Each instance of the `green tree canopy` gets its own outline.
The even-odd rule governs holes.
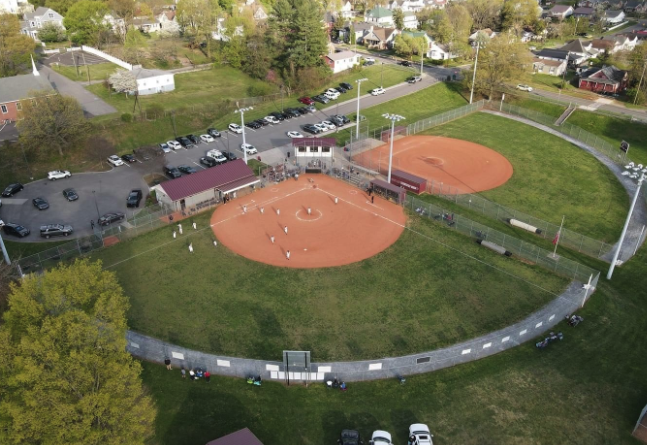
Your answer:
[[[125,351],[126,311],[129,305],[113,273],[102,270],[101,263],[90,263],[86,260],[59,267],[40,276],[33,275],[25,278],[20,286],[13,286],[9,299],[10,308],[4,315],[5,323],[0,329],[0,444],[77,445],[98,444],[115,445],[143,445],[152,434],[155,411],[150,397],[145,394],[140,378],[141,366]]]
[[[17,74],[28,66],[30,62],[30,56],[35,49],[36,43],[33,39],[20,33],[20,21],[16,15],[6,13],[0,15],[0,77],[12,76]]]
[[[479,53],[476,76],[476,81],[474,86],[475,90],[491,98],[507,84],[518,83],[525,75],[531,71],[532,63],[531,57],[526,45],[517,39],[511,39],[503,37],[499,37],[491,40]]]
[[[404,14],[402,10],[400,9],[394,9],[392,13],[393,19],[395,26],[396,29],[401,30],[404,28]]]
[[[72,41],[78,44],[88,44],[100,48],[106,36],[110,31],[110,26],[104,22],[104,17],[109,11],[107,4],[101,1],[93,0],[81,0],[71,6],[67,14],[64,19],[64,24]]]
[[[38,36],[40,41],[47,42],[60,42],[66,40],[66,35],[65,31],[59,24],[52,22],[45,22],[42,26],[38,32]]]

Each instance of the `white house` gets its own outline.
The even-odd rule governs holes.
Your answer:
[[[388,2],[386,7],[391,10],[399,9],[406,13],[408,11],[413,12],[418,12],[425,8],[425,4],[424,0],[392,0]]]
[[[382,27],[392,27],[394,24],[393,20],[392,11],[388,9],[378,6],[366,12],[365,17],[365,21]]]
[[[103,23],[111,27],[112,31],[117,34],[122,35],[126,33],[126,28],[124,19],[120,18],[113,12],[105,15],[104,18]]]
[[[268,19],[269,16],[263,7],[260,3],[256,3],[255,0],[246,0],[244,5],[239,7],[239,12],[243,13],[242,12],[247,9],[251,11],[251,15],[256,22],[260,22]]]
[[[352,3],[348,0],[342,5],[340,9],[340,13],[342,17],[342,18],[347,19],[351,18],[354,16],[353,7]]]
[[[556,61],[555,60],[541,59],[537,57],[533,57],[533,73],[546,74],[556,76],[561,76],[564,72],[567,66],[566,60]]]
[[[331,53],[325,56],[325,60],[328,65],[332,70],[334,74],[350,69],[355,66],[359,65],[359,55],[351,51],[340,51],[342,52]]]
[[[457,58],[457,54],[452,53],[447,45],[441,44],[434,41],[431,46],[428,52],[429,56],[432,60],[445,60]]]
[[[33,12],[25,13],[21,25],[21,33],[25,34],[38,41],[38,33],[44,24],[49,23],[55,23],[64,29],[63,24],[63,17],[55,11],[50,8],[43,7],[39,7]]]
[[[25,0],[0,0],[0,13],[22,14],[32,12],[34,11],[34,7]]]
[[[403,14],[403,28],[406,29],[414,29],[414,30],[418,28],[418,21],[415,12],[409,11],[405,11]]]
[[[570,16],[574,14],[574,8],[569,5],[555,5],[548,11],[548,15],[553,18],[560,19],[558,20],[563,20]]]
[[[172,91],[175,89],[174,74],[166,71],[153,69],[145,69],[140,66],[135,66],[131,71],[137,80],[138,95],[146,95],[164,92]]]
[[[231,39],[227,34],[227,29],[225,25],[225,18],[221,17],[222,18],[218,18],[216,30],[212,32],[212,38],[215,40],[227,42]],[[236,27],[233,33],[234,36],[242,36],[244,33],[244,25],[240,25]]]
[[[604,19],[606,23],[611,24],[611,25],[620,23],[625,19],[625,15],[624,11],[620,10],[608,10],[604,12],[603,19]]]
[[[160,25],[160,31],[163,31],[168,34],[177,34],[180,32],[181,28],[179,24],[176,19],[176,12],[173,10],[164,10],[157,16],[157,20]]]

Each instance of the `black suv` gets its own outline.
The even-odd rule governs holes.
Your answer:
[[[75,190],[70,188],[71,189],[66,189],[62,191],[63,195],[67,200],[71,202],[72,201],[78,200],[79,197]]]
[[[339,85],[344,88],[348,91],[353,89],[353,86],[349,83],[343,82],[339,84]]]
[[[199,144],[201,142],[199,138],[192,134],[190,134],[185,137],[192,142],[195,145]]]
[[[340,127],[344,125],[344,121],[342,117],[338,115],[332,115],[334,116],[330,116],[329,120],[338,127]]]
[[[73,233],[73,229],[71,225],[55,224],[45,225],[40,227],[40,232],[41,236],[48,239],[53,236],[68,236]]]
[[[214,128],[209,128],[207,131],[207,133],[211,136],[215,138],[221,137],[222,136],[221,133]]]
[[[200,163],[208,167],[213,167],[219,164],[217,162],[214,158],[208,157],[201,157],[200,159]]]
[[[142,195],[142,190],[138,189],[133,189],[129,194],[127,198],[127,207],[138,207],[142,198],[143,194]]]
[[[311,124],[305,124],[307,125],[303,125],[302,129],[306,132],[313,134],[317,134],[321,133],[321,130],[313,125]]]
[[[338,92],[343,94],[347,92],[348,90],[346,88],[339,86],[337,87],[335,87],[334,90],[338,91]]]
[[[188,138],[184,137],[179,137],[175,140],[179,143],[185,148],[188,148],[186,149],[193,147],[194,145]]]
[[[237,159],[238,159],[236,155],[234,153],[230,152],[223,152],[223,154],[228,160],[229,161],[233,161]]]
[[[14,195],[16,193],[24,189],[23,185],[20,183],[13,183],[6,187],[6,189],[2,192],[2,196],[6,197],[10,197]]]
[[[285,110],[285,114],[287,114],[292,117],[299,117],[301,114],[297,109],[293,108],[288,108],[286,109]]]
[[[186,165],[181,165],[176,168],[181,172],[187,174],[193,174],[197,172],[196,169],[190,166]]]
[[[5,223],[3,227],[5,234],[14,236],[19,237],[25,237],[30,234],[30,230],[18,224],[12,223]]]
[[[257,129],[258,129],[262,127],[262,125],[255,121],[255,120],[253,121],[248,122],[245,124],[248,128]]]
[[[44,199],[40,197],[37,197],[32,200],[33,205],[39,210],[45,210],[49,208],[50,207],[48,202]]]
[[[98,225],[105,226],[113,222],[122,220],[126,217],[123,213],[119,212],[110,212],[112,213],[107,213],[100,217],[98,221]]]
[[[279,112],[273,112],[269,115],[274,117],[278,120],[281,121],[285,120],[285,118],[283,114]]]
[[[164,168],[164,172],[170,177],[174,179],[177,178],[181,177],[181,173],[180,172],[176,167],[170,166],[165,166]]]
[[[408,67],[412,67],[413,66],[411,62],[404,60],[406,61],[401,61],[399,64],[402,66]]]
[[[359,432],[354,430],[342,430],[340,435],[340,439],[338,439],[338,444],[343,445],[358,445],[363,444]]]

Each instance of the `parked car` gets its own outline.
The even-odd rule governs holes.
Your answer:
[[[133,154],[124,154],[126,155],[122,155],[121,158],[124,162],[132,163],[137,162],[137,160]]]
[[[13,183],[9,185],[8,185],[2,193],[2,196],[6,197],[10,197],[22,190],[24,189],[24,186],[20,183]]]
[[[51,180],[63,179],[66,178],[71,177],[71,173],[69,171],[65,171],[55,170],[56,171],[52,171],[48,172],[48,179]]]
[[[197,173],[197,170],[194,168],[190,166],[186,165],[181,165],[176,168],[181,172],[190,175],[188,174],[192,174]]]
[[[256,148],[253,145],[245,143],[246,144],[241,144],[241,149],[245,151],[248,155],[251,154],[257,154],[258,152]]]
[[[241,134],[243,131],[242,127],[239,125],[234,123],[230,123],[228,127],[229,131],[230,131],[237,134]]]
[[[215,166],[219,164],[218,163],[214,158],[210,157],[201,157],[199,162],[203,165],[204,165],[210,168]]]
[[[334,90],[342,94],[346,93],[347,91],[346,89],[340,86],[336,87],[335,86]]]
[[[79,196],[78,195],[74,189],[69,188],[62,191],[63,195],[69,202],[73,201],[78,200]]]
[[[192,142],[195,145],[199,144],[201,142],[199,138],[196,136],[192,134],[190,134],[185,137]]]
[[[201,141],[207,143],[211,143],[215,141],[215,140],[211,135],[207,134],[204,134],[200,136]]]
[[[518,84],[516,88],[523,91],[532,92],[533,90],[534,89],[530,86],[523,84]]]
[[[297,117],[301,116],[301,113],[297,110],[294,108],[288,108],[286,109],[285,110],[285,114],[287,114],[291,116],[292,117]]]
[[[314,101],[312,98],[303,96],[305,97],[303,97],[299,98],[298,101],[306,105],[310,105],[314,103]]]
[[[255,122],[261,126],[265,126],[269,124],[269,122],[268,122],[263,119],[257,119],[253,122]]]
[[[316,134],[314,135],[321,133],[322,130],[315,126],[311,124],[307,124],[302,126],[302,129],[307,132],[311,134]]]
[[[55,224],[50,224],[46,225],[40,226],[40,233],[41,237],[48,239],[53,236],[64,236],[66,237],[73,233],[73,228],[71,225]]]
[[[375,64],[375,63],[374,59],[370,58],[366,58],[363,64],[365,66],[371,66]]]
[[[49,208],[50,207],[48,202],[44,199],[40,197],[37,197],[32,200],[33,205],[39,210],[45,210]]]
[[[30,230],[19,224],[7,222],[2,227],[4,230],[5,234],[14,236],[22,238],[27,236],[30,234]]]
[[[288,120],[292,118],[293,117],[292,115],[285,112],[281,113],[280,113],[284,120]]]
[[[386,90],[384,88],[380,87],[379,87],[372,90],[371,91],[371,95],[375,96],[383,94],[385,94]]]
[[[230,152],[224,152],[223,154],[227,159],[229,161],[233,161],[237,159],[238,159],[236,155],[234,153]]]
[[[193,142],[186,137],[180,137],[176,138],[176,140],[182,147],[188,149],[194,146]]]
[[[279,124],[280,122],[278,118],[272,115],[268,116],[267,116],[263,119],[265,120],[271,124]]]
[[[283,114],[279,112],[273,112],[269,114],[280,122],[281,121],[285,120],[285,118]]]
[[[338,444],[343,445],[359,445],[363,444],[359,432],[355,430],[342,430],[342,431],[338,440]]]
[[[412,76],[407,79],[407,82],[413,84],[422,81],[422,80],[421,76]]]
[[[303,138],[304,136],[304,135],[297,131],[290,131],[286,133],[289,138]]]
[[[428,426],[424,424],[412,424],[409,428],[409,438],[414,440],[411,441],[411,445],[433,445],[432,437],[433,437]]]
[[[170,148],[174,150],[178,150],[182,148],[182,145],[178,142],[174,140],[169,140],[171,141],[167,141],[166,143]]]
[[[323,104],[325,104],[329,103],[330,99],[323,95],[318,95],[313,97],[314,100]]]
[[[328,131],[328,128],[320,123],[316,123],[312,125],[317,128],[322,132]]]
[[[171,147],[167,144],[169,143],[160,143],[159,146],[161,150],[165,153],[167,153],[171,152]]]
[[[300,115],[305,115],[309,113],[310,112],[310,108],[308,107],[297,107],[299,108],[295,108],[302,114]]]
[[[343,115],[334,115],[339,118],[344,122],[342,123],[346,124],[350,123],[350,119],[347,116]]]
[[[164,167],[164,170],[165,174],[174,179],[177,178],[181,177],[181,173],[180,172],[176,167],[170,166],[169,167],[168,165]]]
[[[371,57],[365,57],[364,60],[366,62],[370,62],[375,63],[375,59]]]
[[[337,115],[333,115],[329,117],[330,121],[338,127],[340,127],[344,125],[344,122],[342,118]]]
[[[336,129],[336,124],[335,126],[332,122],[325,120],[323,121],[321,121],[320,125],[324,126],[327,130],[332,130]]]
[[[209,150],[206,154],[206,157],[213,158],[211,159],[215,160],[216,164],[223,164],[227,162],[227,158],[224,156],[222,152],[216,149],[211,149],[213,150]]]
[[[258,129],[262,127],[262,125],[257,122],[253,120],[254,121],[247,122],[245,125],[249,128],[254,129]]]
[[[139,205],[143,195],[142,190],[138,189],[132,189],[127,198],[127,207],[139,207]]]
[[[109,163],[116,167],[117,167],[125,164],[124,163],[117,155],[112,155],[107,158],[107,159]]]
[[[309,113],[315,113],[317,110],[315,106],[314,105],[310,105],[306,107]]]
[[[99,225],[104,226],[108,225],[114,222],[123,220],[125,217],[124,213],[118,212],[111,212],[105,214],[99,218],[98,223]]]
[[[392,438],[391,434],[386,431],[381,430],[377,430],[373,432],[370,442],[369,440],[369,445],[393,445]]]
[[[214,128],[210,128],[208,129],[207,130],[207,134],[208,134],[214,138],[218,138],[222,136],[222,134]]]
[[[399,65],[407,67],[411,67],[413,66],[411,62],[409,61],[404,60],[404,61],[399,62]]]
[[[353,87],[350,83],[344,82],[343,82],[339,84],[339,85],[347,90],[352,90],[353,88]]]

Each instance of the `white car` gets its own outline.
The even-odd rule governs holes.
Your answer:
[[[320,123],[316,123],[312,125],[322,132],[328,131],[327,127],[323,125]]]
[[[215,141],[215,139],[211,136],[207,134],[204,134],[200,136],[201,141],[206,143],[210,143]]]
[[[234,123],[230,123],[228,127],[229,131],[230,131],[237,134],[241,134],[243,131],[242,127],[241,126]]]
[[[381,430],[377,430],[373,432],[372,437],[369,444],[374,445],[392,445],[392,439],[391,434],[386,431]]]
[[[339,93],[337,93],[337,95],[327,91],[322,94],[327,98],[331,100],[335,100],[339,97]]]
[[[52,171],[48,172],[48,179],[51,180],[63,179],[66,178],[71,177],[71,173],[69,171],[65,171],[55,170],[57,171]]]
[[[517,84],[517,89],[524,91],[531,92],[533,91],[533,88],[527,85],[523,84],[519,84],[518,86]]]
[[[371,91],[371,95],[375,96],[383,94],[385,94],[386,90],[383,88],[379,87],[372,90]]]
[[[178,142],[174,140],[171,140],[166,142],[167,145],[174,150],[178,150],[183,148],[181,144]]]
[[[172,151],[171,150],[170,146],[166,143],[160,143],[159,146],[162,150],[164,153],[168,153]]]
[[[323,125],[328,130],[333,130],[337,128],[332,122],[325,120],[321,122],[320,125]]]
[[[341,93],[340,92],[336,90],[331,88],[331,89],[326,90],[325,94],[326,93],[328,93],[334,96],[335,96],[335,98],[339,97]]]
[[[124,165],[123,161],[116,155],[112,155],[107,158],[107,159],[109,163],[116,167],[119,166]]]
[[[409,443],[412,445],[433,445],[432,437],[433,437],[428,426],[424,424],[412,424],[409,428]]]
[[[241,149],[245,151],[248,155],[251,154],[256,154],[258,153],[256,148],[252,145],[245,143],[246,144],[241,144]]]
[[[276,118],[273,116],[267,116],[263,118],[263,119],[271,123],[272,124],[280,124],[280,121]]]
[[[287,131],[287,136],[290,138],[304,138],[304,135],[297,131],[289,131],[288,133]]]
[[[374,64],[375,60],[375,59],[371,57],[367,57],[363,59],[365,60],[363,61],[368,62],[373,62]]]

